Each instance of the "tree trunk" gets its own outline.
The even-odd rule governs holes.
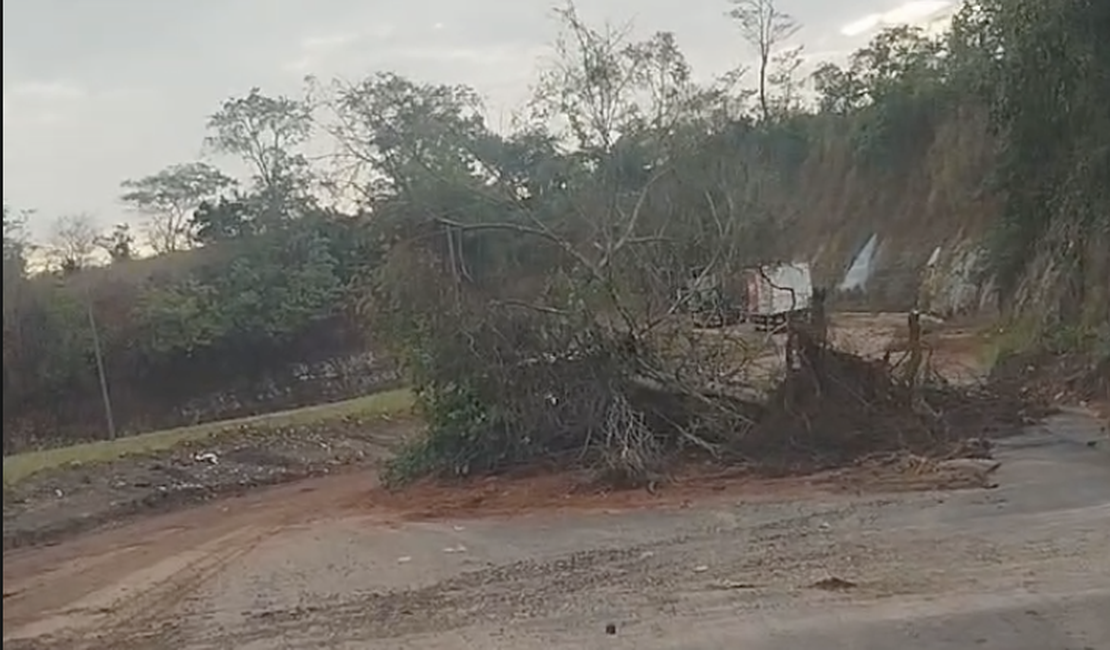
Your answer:
[[[769,110],[766,89],[766,81],[769,53],[765,51],[761,53],[759,75],[759,99],[763,121],[766,122],[769,120]]]

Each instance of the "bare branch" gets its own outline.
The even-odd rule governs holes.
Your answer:
[[[758,95],[762,118],[765,122],[771,118],[772,109],[768,91],[769,73],[771,69],[773,54],[778,47],[797,33],[800,27],[794,18],[778,9],[775,0],[731,0],[732,8],[728,13],[737,23],[742,37],[754,51],[758,59]]]

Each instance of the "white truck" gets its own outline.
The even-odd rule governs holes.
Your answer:
[[[809,264],[804,262],[793,262],[789,263],[769,264],[744,270],[744,299],[742,309],[746,319],[760,325],[769,326],[784,322],[791,316],[805,316],[811,307],[813,292],[812,276]]]
[[[697,323],[702,326],[717,327],[741,321],[750,321],[759,326],[773,326],[786,320],[791,315],[804,316],[810,308],[813,295],[812,278],[809,263],[795,262],[763,265],[744,269],[730,283],[714,273],[703,273],[701,269],[692,270],[690,278],[680,292],[681,302],[686,310],[694,315]]]

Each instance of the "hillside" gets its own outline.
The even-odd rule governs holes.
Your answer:
[[[959,311],[996,311],[997,305],[989,279],[981,279],[974,274],[985,262],[981,248],[1002,210],[1002,199],[989,185],[988,172],[993,162],[994,146],[985,118],[980,111],[965,111],[944,119],[922,148],[905,152],[902,170],[870,168],[853,159],[849,143],[843,141],[826,144],[805,161],[802,184],[808,189],[796,195],[788,208],[800,240],[797,254],[810,256],[819,275],[828,286],[843,287],[853,262],[866,269],[865,302],[873,307],[907,309],[914,306],[944,314]]]

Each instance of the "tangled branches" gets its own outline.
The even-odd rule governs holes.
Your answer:
[[[870,454],[888,452],[907,452],[922,455],[946,454],[966,439],[999,433],[989,429],[995,425],[1021,426],[1021,409],[1014,396],[994,393],[981,386],[975,390],[954,387],[929,374],[923,383],[920,368],[912,364],[902,367],[892,366],[888,360],[870,360],[832,348],[803,330],[797,331],[797,363],[769,399],[764,416],[743,444],[743,452],[762,464],[781,469],[810,469],[844,464]]]
[[[970,425],[961,406],[973,399],[954,389],[921,380],[920,350],[909,370],[899,372],[886,361],[871,361],[833,349],[825,340],[824,308],[813,310],[819,324],[790,323],[787,350],[755,350],[757,341],[722,330],[702,332],[681,316],[658,317],[649,299],[666,294],[662,287],[639,288],[636,302],[618,300],[627,291],[613,275],[604,281],[574,265],[575,256],[567,254],[551,271],[531,276],[515,265],[511,280],[505,272],[457,274],[458,251],[440,256],[434,248],[396,246],[373,302],[382,330],[391,333],[407,363],[428,428],[427,436],[406,450],[392,465],[394,482],[421,475],[460,476],[497,472],[516,466],[539,463],[593,467],[610,483],[641,486],[661,479],[671,461],[695,453],[728,463],[741,462],[765,469],[798,471],[845,463],[874,452],[901,450],[927,455],[982,431]],[[758,368],[777,361],[783,376],[759,386]],[[945,415],[961,411],[963,422]]]

